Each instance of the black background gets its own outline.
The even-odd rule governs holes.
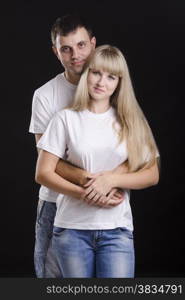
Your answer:
[[[0,171],[1,181],[0,226],[1,230],[0,239],[0,277],[34,277],[33,256],[35,220],[39,186],[34,182],[34,173],[37,154],[33,135],[28,133],[31,111],[32,98],[34,90],[62,71],[60,64],[51,51],[50,34],[50,28],[56,18],[69,12],[77,11],[83,15],[87,16],[93,25],[98,45],[108,43],[119,47],[123,52],[128,63],[137,98],[150,124],[160,150],[161,158],[161,176],[160,183],[156,186],[145,190],[133,191],[131,195],[131,203],[134,219],[136,259],[136,277],[181,277],[185,275],[184,250],[184,230],[185,226],[184,215],[184,169],[185,165],[184,156],[184,118],[185,42],[185,1],[162,0],[96,1],[62,1],[16,1],[8,2],[1,11],[1,123],[1,166]]]

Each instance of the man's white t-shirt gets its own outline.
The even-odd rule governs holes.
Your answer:
[[[32,108],[32,113],[30,125],[29,130],[30,133],[39,134],[43,134],[45,131],[50,121],[55,114],[57,112],[61,110],[67,106],[73,101],[74,95],[77,86],[70,83],[65,79],[64,73],[58,75],[54,78],[36,90],[33,97]],[[39,199],[51,202],[55,202],[59,194],[43,186],[41,186],[39,193]]]
[[[119,143],[115,127],[119,126],[116,120],[115,110],[112,107],[104,113],[98,114],[85,110],[78,112],[69,109],[65,109],[57,113],[50,123],[46,131],[39,141],[37,147],[45,150],[61,158],[66,158],[71,163],[92,173],[109,170],[113,169],[128,159],[127,147],[125,142]],[[129,191],[125,191],[125,197],[123,202],[118,206],[110,208],[104,208],[96,206],[91,206],[82,201],[66,195],[59,196],[57,200],[57,210],[54,225],[60,227],[78,229],[112,229],[118,227],[125,227],[133,231],[132,214],[129,199]]]

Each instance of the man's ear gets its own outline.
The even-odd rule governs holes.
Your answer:
[[[94,50],[96,46],[96,39],[97,38],[93,37],[92,36],[91,43],[93,47]]]

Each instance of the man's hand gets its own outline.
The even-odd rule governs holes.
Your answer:
[[[84,201],[90,205],[93,205],[106,208],[110,208],[118,205],[123,202],[124,198],[124,193],[122,190],[114,188],[111,191],[107,196],[103,196],[98,194],[96,196],[89,200],[87,197],[84,197],[83,200]]]

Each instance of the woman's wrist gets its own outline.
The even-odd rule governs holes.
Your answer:
[[[123,188],[123,183],[125,174],[121,174],[113,173],[110,175],[110,177],[112,188]]]
[[[115,172],[114,171],[110,171],[108,175],[110,188],[112,189],[117,187],[116,184],[115,176],[116,176]]]
[[[106,171],[101,174],[103,175],[100,175],[100,177],[103,176],[105,177],[107,183],[107,187],[109,187],[109,191],[110,190],[115,187],[114,184],[114,179],[115,173],[112,171]]]

